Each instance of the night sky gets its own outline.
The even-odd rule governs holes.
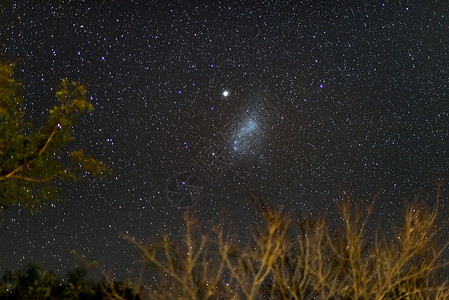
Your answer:
[[[378,194],[374,214],[387,228],[399,220],[404,199],[412,200],[417,193],[433,198],[435,182],[442,179],[445,188],[449,183],[449,1],[358,1],[236,1],[0,1],[0,53],[4,59],[21,59],[16,68],[16,78],[22,82],[28,117],[38,125],[45,120],[49,108],[55,104],[54,94],[62,78],[79,81],[87,86],[94,111],[80,119],[75,129],[77,142],[69,147],[81,147],[112,168],[112,174],[102,181],[87,176],[77,183],[62,183],[64,203],[47,206],[35,215],[20,207],[12,206],[0,215],[0,272],[34,262],[62,274],[80,264],[69,252],[75,250],[89,260],[97,260],[118,279],[133,276],[139,265],[139,252],[119,235],[125,232],[142,241],[150,241],[162,230],[169,230],[175,240],[182,236],[182,215],[188,209],[205,224],[224,222],[243,234],[248,223],[256,224],[261,220],[246,194],[247,189],[257,190],[276,206],[308,215],[335,214],[339,189],[352,194],[354,203],[367,204]],[[449,209],[443,200],[442,212]]]

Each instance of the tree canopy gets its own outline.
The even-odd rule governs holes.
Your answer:
[[[9,205],[14,203],[34,210],[39,208],[46,202],[58,200],[60,180],[75,180],[85,173],[100,176],[105,175],[108,170],[105,164],[85,154],[83,149],[69,150],[68,144],[74,140],[73,128],[76,121],[80,115],[91,112],[93,108],[92,104],[87,100],[87,91],[84,85],[63,78],[60,88],[55,95],[57,103],[53,108],[49,109],[48,115],[43,125],[36,127],[29,121],[25,120],[25,108],[21,91],[21,84],[14,77],[15,63],[2,63],[0,67],[0,209],[4,209]]]
[[[55,272],[41,269],[37,264],[28,264],[25,269],[19,271],[7,270],[0,279],[0,299],[97,299],[141,299],[140,293],[139,289],[134,288],[131,284],[124,282],[109,281],[105,279],[101,281],[91,281],[86,278],[89,270],[81,268],[77,268],[68,272],[67,278],[63,279],[58,276]]]

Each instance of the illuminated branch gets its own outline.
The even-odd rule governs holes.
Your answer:
[[[39,152],[38,156],[41,156],[42,154],[45,150],[49,144],[51,140],[56,133],[60,125],[58,123],[58,126],[54,128],[52,132],[46,142],[43,147]]]
[[[19,176],[15,174],[20,171],[24,168],[29,166],[35,159],[43,154],[43,153],[47,148],[50,142],[56,133],[59,127],[57,127],[59,126],[55,127],[50,135],[47,139],[43,147],[39,151],[38,155],[25,162],[6,174],[7,175],[0,176],[0,181],[2,181],[12,177],[15,177],[24,178],[23,176]]]
[[[60,174],[65,172],[68,170],[65,170],[61,172],[56,172],[56,173],[48,177],[44,178],[36,179],[38,178],[32,178],[24,176],[16,175],[11,176],[11,178],[16,178],[25,181],[35,183],[43,183],[48,182],[60,175]]]

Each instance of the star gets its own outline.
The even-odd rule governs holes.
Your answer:
[[[94,260],[108,259],[117,279],[135,278],[133,247],[116,233],[126,232],[144,239],[158,237],[160,228],[176,234],[183,228],[183,207],[191,205],[200,224],[215,223],[218,211],[225,212],[224,223],[232,222],[237,234],[246,234],[247,222],[258,223],[252,205],[236,205],[248,200],[239,186],[247,179],[263,195],[293,211],[318,215],[329,208],[331,218],[339,189],[352,189],[354,202],[368,200],[382,188],[382,193],[372,210],[388,228],[396,227],[398,199],[413,199],[415,191],[432,194],[433,178],[449,179],[449,108],[447,100],[447,48],[449,37],[446,33],[448,6],[407,1],[407,5],[399,1],[360,1],[336,7],[334,14],[328,14],[319,6],[298,2],[293,5],[278,5],[278,1],[244,1],[236,14],[225,2],[181,7],[162,1],[151,1],[151,10],[131,1],[111,1],[105,11],[101,1],[57,7],[48,2],[44,9],[33,1],[0,1],[0,46],[2,57],[21,58],[16,70],[30,122],[39,126],[54,103],[54,92],[61,78],[88,83],[87,94],[95,110],[77,122],[73,145],[106,163],[114,173],[103,180],[81,180],[62,189],[61,201],[36,215],[27,214],[20,206],[11,206],[1,214],[0,276],[8,269],[21,270],[29,261],[43,262],[42,267],[66,273],[74,262],[70,250],[74,249]],[[391,48],[391,41],[400,46]]]

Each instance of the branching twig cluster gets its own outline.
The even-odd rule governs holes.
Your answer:
[[[448,245],[440,227],[436,226],[438,201],[434,208],[429,210],[415,203],[406,208],[403,225],[397,230],[392,238],[376,236],[372,239],[367,238],[367,222],[371,209],[355,210],[349,201],[343,201],[340,210],[341,224],[331,226],[325,217],[315,220],[304,220],[287,217],[280,211],[266,205],[261,198],[253,195],[252,199],[265,221],[265,228],[255,228],[250,239],[244,245],[234,242],[223,229],[214,229],[201,234],[196,220],[189,215],[185,216],[186,230],[183,243],[177,244],[165,234],[159,243],[144,245],[129,236],[124,237],[142,251],[145,263],[154,267],[159,275],[154,281],[145,283],[144,289],[151,299],[449,299],[449,286],[438,276],[448,265],[442,261],[442,256]]]

